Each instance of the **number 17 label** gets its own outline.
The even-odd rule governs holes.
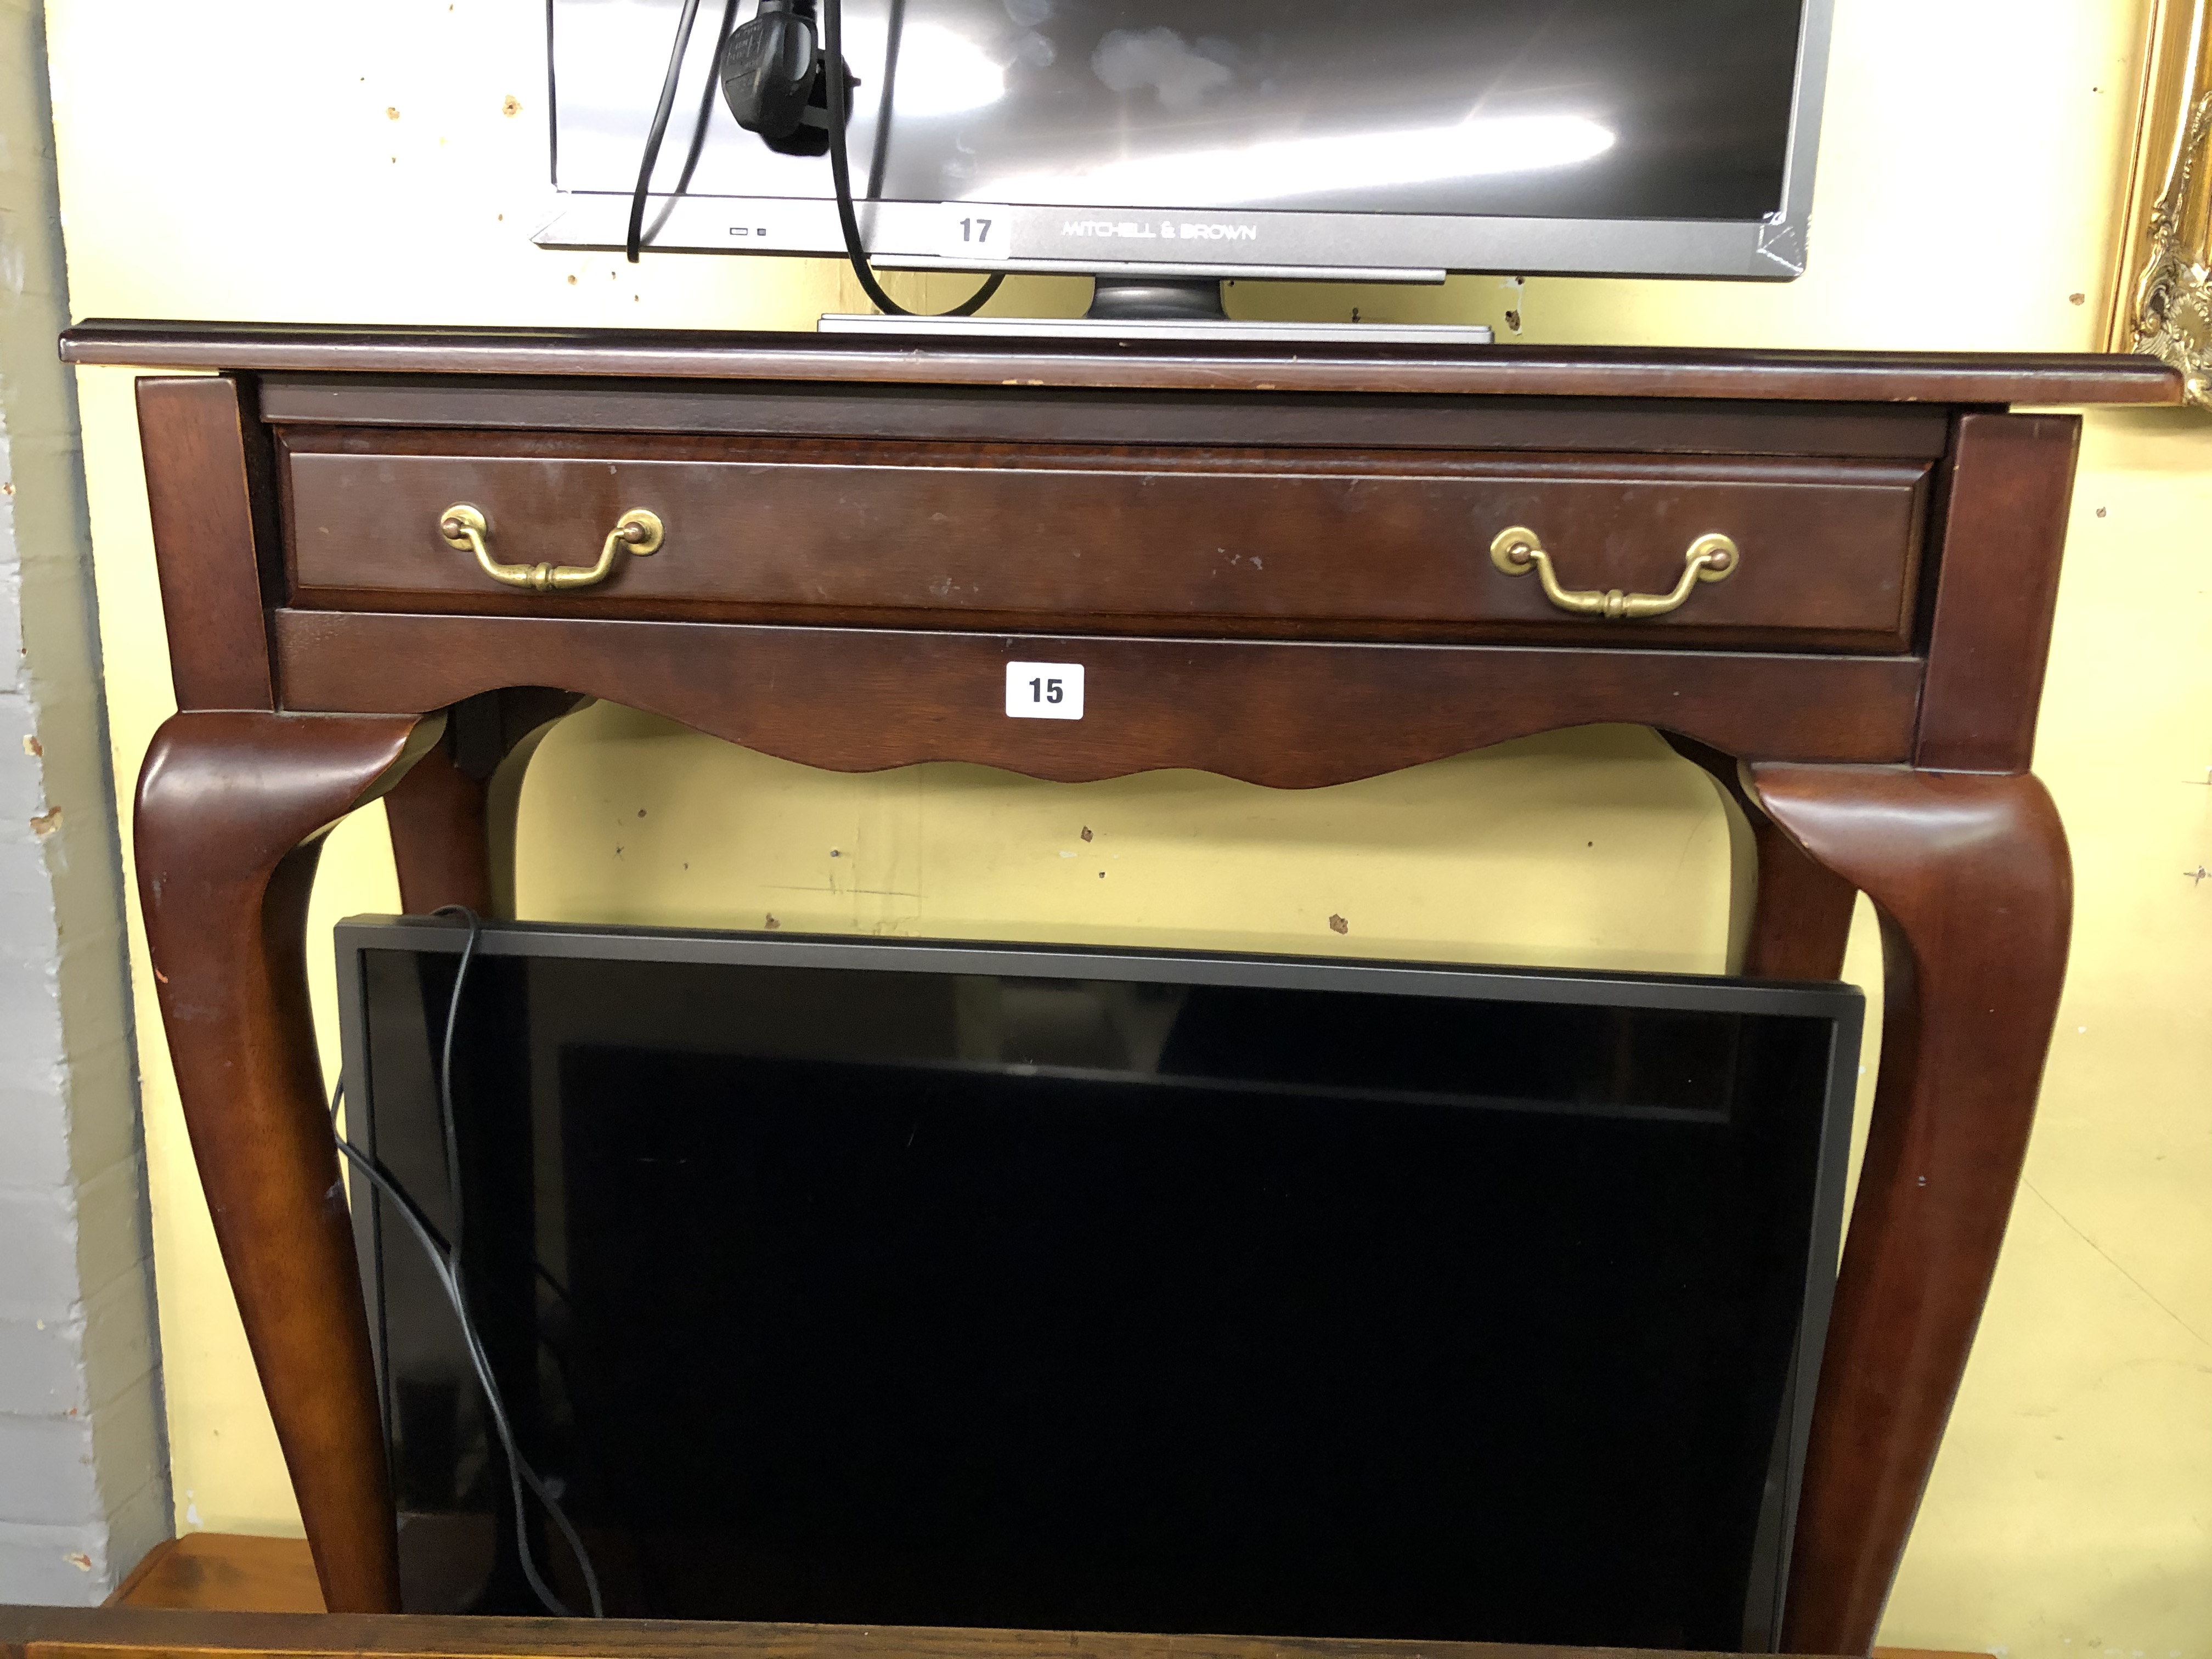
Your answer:
[[[1007,717],[1074,720],[1083,719],[1085,698],[1085,668],[1081,664],[1009,661],[1006,670],[1005,708]]]
[[[936,252],[946,260],[975,264],[998,264],[1009,258],[1008,228],[1000,210],[993,209],[976,210],[949,204],[939,210]]]

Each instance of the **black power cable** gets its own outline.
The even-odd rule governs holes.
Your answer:
[[[452,1082],[453,1054],[464,988],[481,933],[481,920],[465,907],[447,907],[433,914],[465,917],[469,931],[456,970],[441,1044],[438,1101],[453,1218],[450,1238],[441,1236],[398,1181],[375,1159],[338,1133],[334,1124],[344,1091],[342,1079],[333,1091],[331,1107],[335,1143],[346,1159],[391,1202],[422,1244],[454,1313],[507,1462],[520,1560],[526,1579],[542,1606],[556,1616],[574,1616],[543,1578],[531,1548],[525,1487],[538,1498],[574,1554],[586,1585],[592,1618],[605,1617],[601,1590],[588,1551],[557,1498],[520,1450],[496,1378],[467,1303],[461,1258],[465,1211]]]
[[[842,232],[849,263],[867,298],[884,313],[896,316],[932,314],[962,317],[974,314],[997,293],[1005,280],[1005,272],[993,273],[976,293],[958,307],[943,313],[916,313],[894,301],[881,286],[872,268],[858,227],[848,152],[848,94],[842,45],[842,0],[820,0],[824,32],[824,74],[830,122],[830,156]]]
[[[882,195],[884,186],[898,62],[902,42],[905,0],[888,0],[885,24],[886,33],[884,76],[878,98],[876,125],[871,148],[871,160],[866,195],[872,201]]]
[[[655,112],[648,131],[629,212],[625,246],[627,261],[635,264],[640,261],[642,224],[652,176],[670,118],[684,62],[701,0],[683,0],[683,5]],[[709,74],[710,96],[714,79]]]
[[[721,45],[729,35],[739,0],[726,0],[684,165],[661,210],[649,228],[641,224],[649,197],[651,175],[655,168],[692,27],[692,12],[689,9],[680,17],[678,33],[633,198],[625,246],[628,262],[638,263],[641,251],[661,229],[690,185],[703,150],[717,86],[717,76]]]

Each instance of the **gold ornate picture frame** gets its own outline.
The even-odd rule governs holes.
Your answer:
[[[2107,338],[2108,349],[2156,356],[2184,372],[2191,404],[2212,410],[2212,0],[2149,0],[2141,99],[2125,195]]]

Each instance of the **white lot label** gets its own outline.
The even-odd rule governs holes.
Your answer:
[[[1009,258],[1008,225],[1001,210],[986,209],[980,211],[964,206],[949,205],[940,210],[935,252],[948,261],[967,261],[982,264],[1000,262]]]
[[[1085,670],[1083,665],[1066,663],[1010,662],[1006,665],[1005,701],[1007,717],[1074,720],[1083,719],[1085,701]]]

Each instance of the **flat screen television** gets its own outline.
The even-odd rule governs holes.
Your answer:
[[[1835,1261],[1862,1006],[1853,988],[1273,957],[498,924],[486,928],[464,990],[453,1059],[470,1295],[526,1453],[565,1497],[617,1613],[641,1616],[1772,1649]],[[398,1501],[410,1610],[525,1611],[503,1465],[447,1304],[416,1241],[357,1183],[355,1205]],[[349,1124],[444,1229],[451,1226],[434,1064],[465,930],[435,921],[355,918],[337,930]]]
[[[1803,270],[1832,0],[845,0],[845,54],[854,80],[848,146],[865,246],[883,266],[1077,272],[1111,277],[1316,277],[1431,280],[1461,270],[1790,280]],[[773,153],[722,107],[713,71],[726,29],[751,15],[757,0],[705,0],[685,54],[653,183],[645,243],[663,251],[836,254],[844,251],[825,158]],[[536,236],[549,247],[619,248],[684,0],[549,0],[555,211]]]

